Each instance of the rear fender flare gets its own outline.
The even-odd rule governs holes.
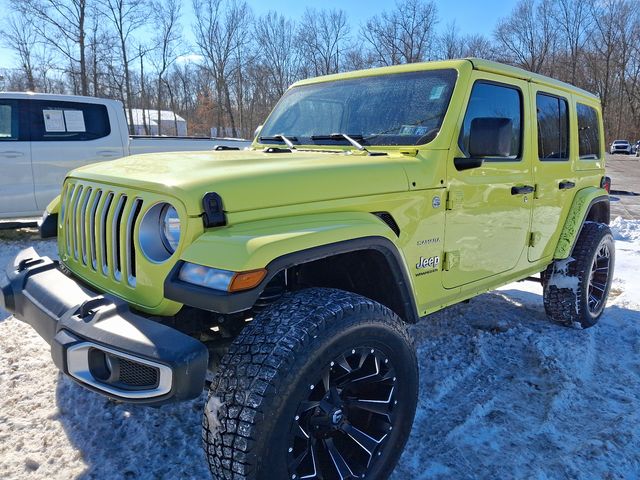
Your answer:
[[[578,191],[567,216],[555,250],[554,259],[564,259],[568,258],[572,251],[581,229],[594,205],[598,204],[602,202],[606,203],[608,213],[609,199],[607,191],[601,188],[589,187]]]

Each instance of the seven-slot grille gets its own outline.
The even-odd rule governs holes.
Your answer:
[[[68,258],[118,282],[126,281],[128,285],[135,286],[136,278],[136,263],[134,231],[143,203],[141,199],[116,190],[77,183],[67,182],[63,190],[60,222],[64,235],[64,243],[61,247]]]

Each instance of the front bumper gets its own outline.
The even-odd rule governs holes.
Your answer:
[[[208,351],[202,343],[172,328],[132,312],[127,303],[119,299],[91,291],[63,273],[58,263],[46,257],[41,257],[31,248],[19,253],[0,275],[0,306],[32,326],[51,346],[52,359],[58,368],[84,387],[118,400],[155,405],[194,398],[202,394],[208,362]]]

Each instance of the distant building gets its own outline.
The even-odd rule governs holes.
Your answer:
[[[160,111],[160,118],[158,121],[158,111],[154,110],[132,109],[133,123],[133,131],[134,135],[144,135],[181,136],[187,136],[187,124],[185,119],[171,111],[163,110]],[[129,113],[126,109],[125,114],[129,124]],[[159,132],[158,123],[161,127]]]

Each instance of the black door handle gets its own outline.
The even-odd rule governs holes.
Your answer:
[[[575,183],[570,181],[563,181],[559,183],[559,189],[563,190],[564,189],[571,189],[575,187]]]
[[[511,188],[511,194],[514,195],[521,195],[526,194],[533,193],[535,190],[533,186],[526,185],[524,186],[515,186]]]

